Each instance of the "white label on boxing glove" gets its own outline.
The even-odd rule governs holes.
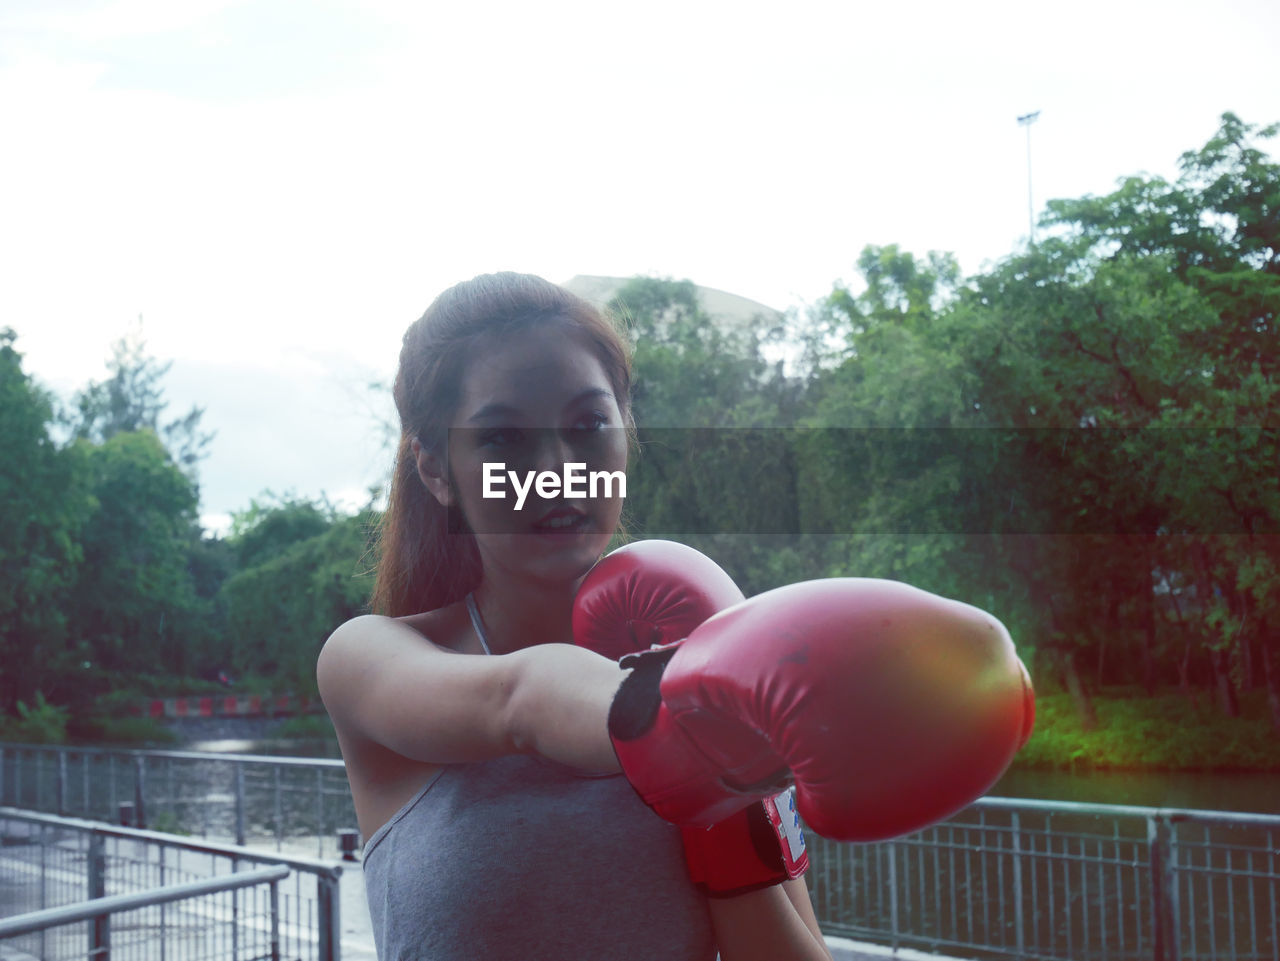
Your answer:
[[[792,863],[797,861],[805,854],[805,841],[795,803],[794,788],[788,788],[773,799],[780,821],[781,832],[787,843]]]

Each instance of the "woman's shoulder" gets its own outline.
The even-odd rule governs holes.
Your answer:
[[[348,620],[335,629],[322,648],[321,661],[326,658],[369,655],[384,647],[419,646],[425,641],[432,647],[456,651],[465,646],[469,631],[469,620],[464,601],[435,610],[397,617],[375,614],[362,614]]]
[[[465,647],[465,642],[468,638],[470,626],[469,617],[464,600],[433,610],[390,619],[397,623],[411,628],[430,642],[444,649],[458,651]]]

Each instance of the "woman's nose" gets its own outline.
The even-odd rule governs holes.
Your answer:
[[[545,428],[536,430],[533,468],[539,472],[549,471],[559,475],[563,473],[564,465],[573,459],[572,445],[559,429]]]

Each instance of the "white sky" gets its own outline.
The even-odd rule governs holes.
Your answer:
[[[266,488],[350,502],[388,469],[366,382],[392,376],[401,333],[443,287],[484,271],[518,268],[562,282],[576,274],[677,276],[785,309],[821,298],[868,243],[953,251],[970,273],[1026,242],[1026,133],[1015,117],[1040,109],[1032,134],[1035,200],[1107,192],[1128,173],[1175,175],[1178,154],[1204,144],[1227,109],[1253,124],[1280,121],[1280,5],[1272,0],[1038,3],[719,2],[438,3],[403,0],[2,0],[0,13],[0,324],[14,327],[29,372],[63,396],[103,375],[110,344],[138,322],[154,356],[175,361],[166,389],[174,416],[198,402],[217,437],[203,469],[203,510],[212,525]]]

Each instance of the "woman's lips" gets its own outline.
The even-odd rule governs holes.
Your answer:
[[[534,524],[534,531],[538,533],[576,533],[584,526],[588,518],[587,514],[580,510],[562,507],[554,509],[548,512]]]

